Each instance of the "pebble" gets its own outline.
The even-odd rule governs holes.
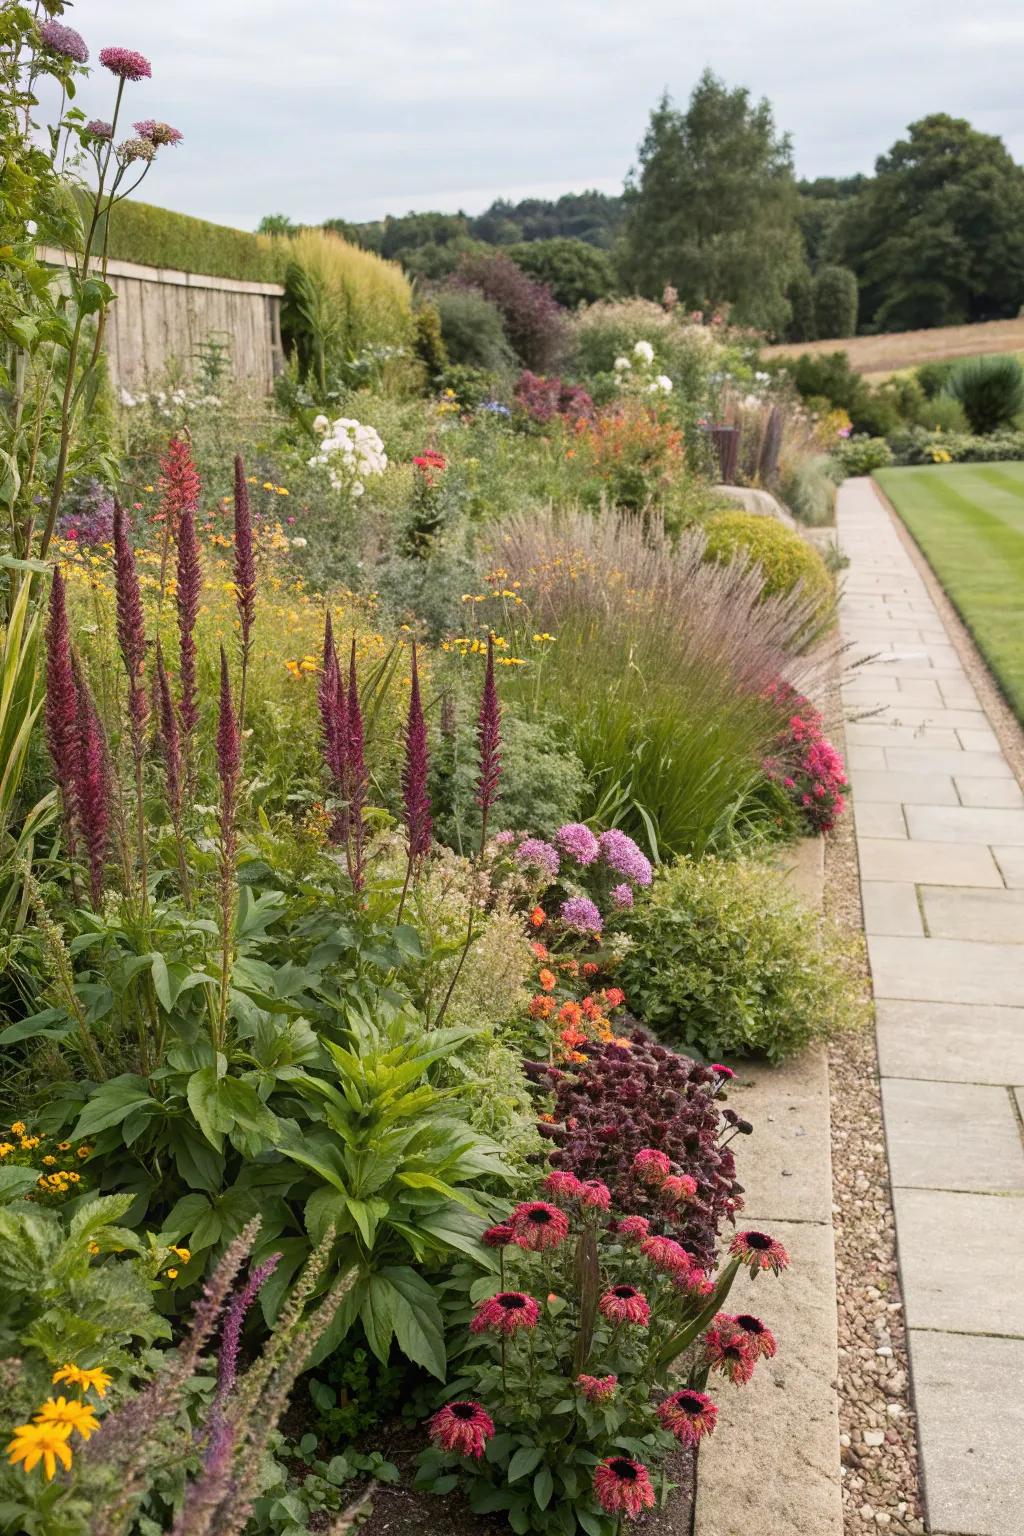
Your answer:
[[[862,1432],[862,1440],[865,1445],[871,1447],[876,1447],[881,1446],[884,1442],[885,1436],[882,1431],[873,1429],[867,1429]]]

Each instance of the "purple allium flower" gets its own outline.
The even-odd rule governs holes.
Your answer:
[[[78,739],[77,796],[82,830],[89,862],[91,899],[94,909],[98,909],[102,899],[104,870],[108,843],[110,789],[107,745],[94,700],[80,671],[76,666],[76,679],[78,698]]]
[[[612,888],[610,895],[613,903],[619,910],[626,910],[632,908],[634,904],[634,898],[632,888],[628,883],[621,883]]]
[[[350,875],[354,888],[358,891],[362,889],[364,881],[363,858],[363,811],[368,784],[368,777],[365,760],[365,741],[356,670],[356,645],[354,636],[351,643],[348,693],[346,704],[347,739],[348,745],[346,772],[348,783],[348,815],[352,844],[350,860]]]
[[[74,823],[76,811],[76,758],[78,750],[78,699],[74,675],[66,607],[66,589],[64,579],[59,569],[53,571],[46,631],[46,671],[45,734],[56,781],[60,791],[70,854],[74,854]]]
[[[477,783],[476,799],[482,813],[482,835],[486,837],[486,825],[489,812],[497,798],[501,767],[500,747],[501,743],[500,729],[501,711],[495,684],[493,638],[489,633],[485,680],[478,721],[479,776]]]
[[[88,49],[81,35],[74,29],[56,20],[47,20],[40,25],[39,34],[42,42],[51,50],[81,64],[86,63],[89,57]]]
[[[549,843],[539,838],[527,838],[519,846],[514,855],[517,862],[532,865],[539,869],[553,880],[557,877],[560,865],[559,852]]]
[[[555,841],[563,851],[584,867],[595,861],[599,853],[599,842],[589,827],[579,823],[568,823],[559,828],[555,835]]]
[[[137,81],[151,77],[152,71],[150,62],[140,53],[134,50],[116,46],[102,49],[99,55],[100,64],[124,81]]]
[[[86,125],[86,132],[97,140],[111,140],[113,132],[113,125],[109,122],[95,118]]]
[[[183,140],[183,133],[165,122],[150,119],[137,122],[133,124],[136,134],[141,138],[149,141],[156,146],[175,146]]]
[[[596,905],[591,899],[585,896],[569,897],[562,903],[560,909],[560,918],[566,926],[583,933],[600,933],[603,927],[603,921]]]
[[[181,811],[183,782],[182,777],[181,743],[176,710],[160,644],[158,639],[156,654],[156,669],[158,689],[158,706],[160,727],[159,744],[165,767],[168,802],[176,823]]]
[[[504,829],[496,834],[494,840],[495,845],[501,847],[507,847],[515,842],[515,833],[509,829]]]
[[[428,774],[428,752],[427,735],[420,694],[416,645],[414,640],[412,647],[411,689],[405,737],[405,761],[402,773],[402,788],[410,861],[416,861],[428,852],[432,835],[431,805],[427,786]]]
[[[180,509],[177,543],[176,601],[178,621],[181,687],[180,717],[187,739],[191,736],[198,722],[196,667],[197,653],[194,632],[203,580],[198,538],[196,532],[193,507],[185,505]]]
[[[142,138],[130,138],[123,141],[117,148],[117,154],[126,165],[138,160],[150,162],[156,157],[156,147],[150,140]]]
[[[653,877],[653,867],[634,840],[620,830],[613,828],[602,833],[598,841],[601,856],[612,870],[627,877],[633,884],[646,887],[651,884]]]
[[[145,633],[142,601],[134,551],[130,542],[126,515],[120,503],[115,500],[113,524],[116,602],[116,624],[118,639],[129,682],[129,708],[133,746],[137,758],[141,758],[144,749],[143,734],[149,711],[149,701],[143,682],[145,658]]]

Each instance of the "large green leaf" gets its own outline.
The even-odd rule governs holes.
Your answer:
[[[390,1285],[395,1294],[392,1299],[392,1313],[395,1335],[399,1345],[407,1356],[443,1382],[446,1371],[446,1358],[443,1319],[431,1285],[409,1267],[387,1267],[378,1272],[376,1279]]]
[[[0,1166],[0,1205],[16,1200],[25,1194],[38,1182],[39,1176],[38,1171],[30,1167],[11,1166]]]

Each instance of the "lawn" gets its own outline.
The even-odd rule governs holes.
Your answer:
[[[1024,464],[1002,463],[899,468],[880,471],[876,477],[923,552],[973,636],[1018,715],[1024,717]]]

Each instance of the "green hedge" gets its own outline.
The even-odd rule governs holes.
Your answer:
[[[288,255],[269,238],[131,200],[117,204],[111,215],[109,250],[110,258],[152,266],[241,280],[282,282]]]

